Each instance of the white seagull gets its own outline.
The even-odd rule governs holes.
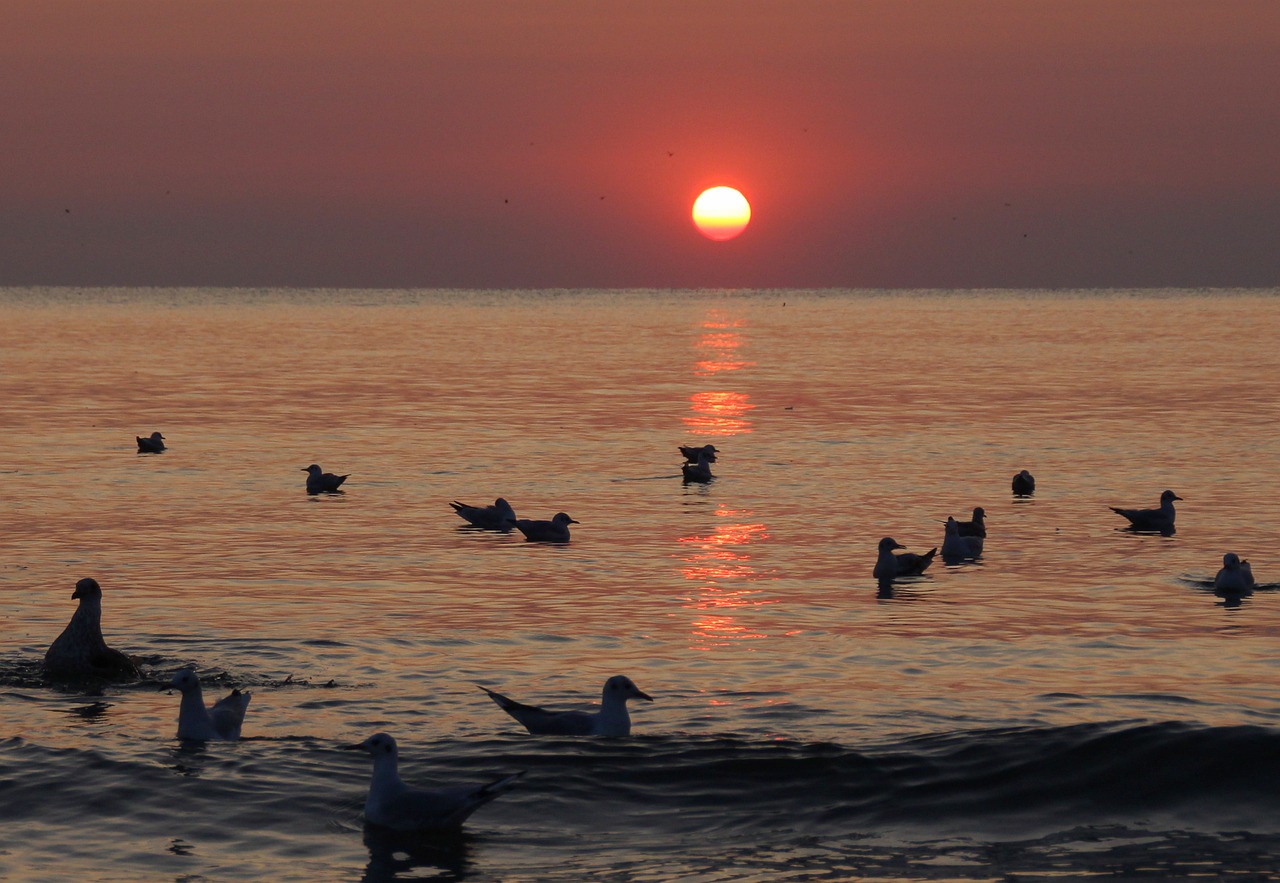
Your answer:
[[[905,552],[900,555],[895,555],[894,550],[905,548],[890,537],[885,537],[878,543],[878,556],[872,575],[879,580],[890,580],[896,577],[921,574],[930,564],[938,551],[936,547],[923,554]]]
[[[1183,500],[1171,490],[1164,490],[1160,498],[1160,507],[1153,509],[1131,509],[1108,507],[1114,512],[1129,520],[1131,529],[1139,531],[1156,531],[1169,534],[1175,530],[1174,524],[1176,513],[1172,502]]]
[[[562,511],[553,516],[551,520],[515,519],[514,526],[530,541],[561,543],[568,543],[570,539],[569,525],[580,523]]]
[[[194,741],[234,741],[240,738],[242,725],[252,694],[236,689],[209,708],[205,707],[199,678],[193,669],[182,669],[175,674],[168,686],[182,691],[178,717],[177,739]]]
[[[165,451],[164,436],[157,431],[152,433],[149,437],[135,437],[137,444],[139,453],[157,453]]]
[[[651,696],[639,690],[627,676],[617,675],[607,679],[603,688],[600,711],[593,713],[574,711],[555,712],[520,703],[485,687],[481,687],[497,705],[525,727],[532,734],[541,735],[592,736],[621,737],[630,735],[631,723],[626,704],[628,699],[636,698],[653,701]]]
[[[386,733],[376,733],[360,744],[344,746],[345,750],[363,750],[373,757],[373,773],[364,809],[365,818],[370,823],[398,831],[454,830],[459,828],[474,811],[506,791],[523,775],[523,771],[503,777],[483,785],[460,786],[430,790],[409,788],[398,774],[398,749],[395,739]]]
[[[1250,592],[1255,588],[1255,583],[1249,562],[1241,560],[1236,553],[1226,553],[1223,558],[1223,566],[1217,573],[1214,580],[1214,590],[1220,592],[1234,594],[1241,594]]]
[[[966,559],[978,558],[983,552],[984,541],[983,537],[974,535],[963,535],[959,532],[960,524],[953,517],[949,517],[946,523],[944,539],[941,549],[941,553],[944,561],[951,563]]]
[[[313,464],[301,470],[308,473],[306,481],[306,492],[312,495],[337,492],[340,487],[350,475],[336,475],[332,473],[324,473],[319,465]]]
[[[102,589],[93,578],[84,578],[77,582],[72,598],[79,599],[79,606],[62,632],[50,645],[44,659],[45,673],[52,677],[66,679],[88,678],[105,679],[137,677],[140,673],[134,661],[124,653],[107,646],[101,630],[102,604]]]
[[[450,505],[458,515],[470,524],[476,527],[491,530],[510,531],[514,525],[516,518],[514,510],[505,498],[496,498],[494,505],[481,507],[464,504],[454,500]]]

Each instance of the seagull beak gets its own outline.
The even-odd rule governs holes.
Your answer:
[[[646,693],[637,689],[636,696],[647,701],[653,701],[652,697]]]
[[[364,750],[365,746],[362,744],[350,744],[341,746],[341,750],[355,751],[356,750]]]

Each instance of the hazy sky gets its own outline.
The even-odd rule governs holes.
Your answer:
[[[8,0],[0,5],[0,284],[251,285],[467,287],[733,287],[1212,286],[1280,284],[1280,3],[1275,0],[882,0],[645,0],[527,0],[520,2],[349,0]],[[753,204],[753,222],[739,238],[717,244],[697,234],[688,217],[694,196],[712,183],[737,186]]]

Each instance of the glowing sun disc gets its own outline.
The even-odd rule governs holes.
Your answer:
[[[738,236],[750,224],[751,208],[745,197],[736,189],[725,186],[716,186],[706,190],[697,197],[692,208],[692,222],[705,237],[717,241],[724,241]]]

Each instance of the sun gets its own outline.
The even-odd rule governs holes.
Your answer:
[[[741,192],[729,186],[716,186],[703,191],[696,199],[692,208],[692,219],[694,224],[703,235],[714,241],[725,241],[738,236],[749,224],[751,217],[751,207]]]

